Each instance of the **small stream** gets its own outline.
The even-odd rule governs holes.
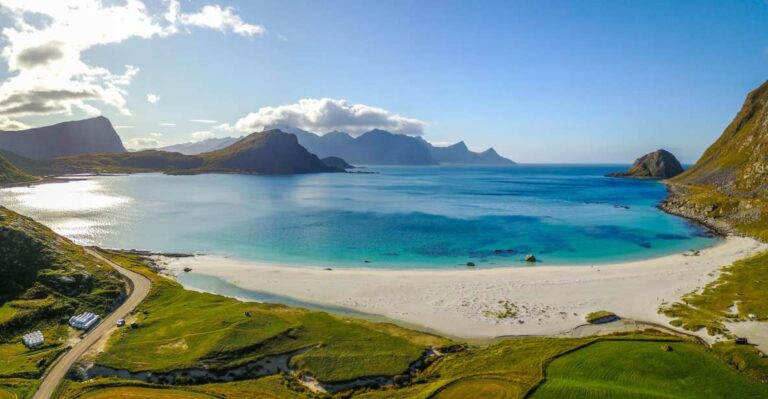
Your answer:
[[[283,354],[267,356],[263,358],[246,364],[242,366],[226,370],[211,370],[203,368],[192,368],[180,369],[167,372],[155,372],[147,371],[133,372],[123,369],[118,369],[102,365],[94,364],[79,365],[71,372],[69,377],[75,380],[83,381],[95,378],[117,377],[122,379],[137,380],[159,384],[182,385],[199,384],[211,382],[228,382],[247,379],[252,379],[280,373],[288,373],[292,371],[289,365],[291,358],[317,347],[312,346]]]
[[[91,363],[76,365],[67,377],[77,381],[84,381],[96,378],[116,377],[121,379],[136,380],[157,384],[174,385],[191,385],[218,382],[229,382],[257,378],[281,373],[288,374],[295,374],[296,370],[290,366],[291,358],[319,347],[311,346],[283,354],[267,356],[256,361],[250,362],[242,366],[226,370],[211,370],[199,367],[174,370],[167,372],[156,372],[146,371],[134,372]],[[328,383],[318,381],[312,376],[307,373],[297,377],[297,381],[311,391],[332,393],[363,388],[377,388],[395,385],[395,376],[375,376],[363,377],[348,381]],[[444,355],[431,346],[416,360],[409,366],[408,370],[404,375],[406,381],[410,381],[415,375],[429,364],[428,359]],[[453,351],[457,348],[447,348],[447,351]]]

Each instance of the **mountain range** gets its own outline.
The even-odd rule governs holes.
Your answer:
[[[128,152],[108,119],[103,116],[13,132],[0,132],[0,179],[3,184],[31,180],[35,176],[77,173],[127,173],[134,172],[203,173],[211,172],[277,174],[339,172],[354,165],[435,165],[442,164],[509,165],[515,163],[498,155],[492,148],[480,153],[470,151],[463,141],[444,148],[435,146],[420,138],[375,129],[356,137],[339,131],[321,135],[294,128],[273,129],[239,138],[232,137],[207,139],[199,142],[179,144],[156,150]]]
[[[0,131],[0,149],[12,152],[30,159],[40,160],[94,153],[125,153],[126,151],[120,138],[107,118],[100,116],[95,118],[59,123],[54,125],[11,132]]]
[[[479,165],[514,165],[514,162],[501,156],[492,148],[480,153],[470,151],[463,141],[446,147],[435,146],[421,138],[397,134],[378,129],[371,130],[357,137],[352,136],[345,132],[335,131],[320,135],[290,126],[279,126],[280,130],[296,135],[300,144],[308,150],[322,158],[331,157],[338,157],[352,164],[363,165],[427,165],[450,164]],[[177,152],[192,155],[225,147],[235,143],[239,138],[227,137],[225,138],[213,138],[197,142],[184,143],[160,148],[160,150]]]
[[[46,175],[78,174],[85,173],[122,173],[159,172],[175,174],[224,173],[264,174],[272,175],[310,173],[343,172],[343,169],[328,165],[302,147],[294,135],[275,130],[251,134],[224,148],[196,155],[186,155],[178,153],[155,150],[148,150],[133,152],[97,153],[47,159],[30,159],[14,153],[2,151],[0,154],[7,163],[0,162],[0,174],[11,176],[16,182],[25,177],[14,173],[18,170],[25,174]]]
[[[428,142],[419,138],[429,149],[431,155],[439,164],[468,165],[513,165],[516,163],[501,156],[492,148],[482,152],[473,152],[468,149],[464,141],[462,141],[446,147],[435,146]]]

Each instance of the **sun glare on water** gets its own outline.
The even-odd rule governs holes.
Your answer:
[[[9,189],[17,201],[25,207],[40,210],[80,212],[101,210],[116,207],[130,202],[130,198],[106,193],[99,182],[91,180],[83,180],[59,184],[48,184],[32,187],[18,187]]]

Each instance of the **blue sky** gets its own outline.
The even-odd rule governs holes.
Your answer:
[[[431,142],[465,141],[471,149],[482,150],[490,146],[512,159],[524,162],[628,163],[641,154],[663,147],[678,155],[683,162],[693,162],[733,118],[748,92],[768,79],[768,3],[761,1],[482,1],[181,1],[178,22],[159,21],[171,3],[147,1],[142,13],[157,20],[161,33],[137,18],[136,26],[126,23],[125,34],[111,41],[84,40],[79,46],[62,46],[90,68],[104,68],[109,74],[96,84],[109,88],[109,81],[122,92],[123,104],[107,89],[80,105],[79,99],[36,112],[7,114],[9,120],[34,126],[101,113],[110,118],[126,142],[170,144],[213,136],[239,135],[278,117],[327,131],[336,126],[363,129],[382,121],[384,128],[419,134]],[[28,21],[40,13],[49,15],[34,26],[44,30],[45,19],[57,20],[57,10],[27,10],[23,1],[0,18],[3,27],[14,27],[22,14]],[[47,39],[25,41],[5,35],[1,44],[16,54]],[[218,25],[203,8],[215,5],[241,21]],[[0,73],[6,79],[30,73],[6,56]],[[1,98],[34,87],[20,83],[0,90]],[[95,74],[74,70],[57,87]],[[333,101],[296,106],[301,99],[325,99]],[[79,33],[50,35],[77,42]],[[305,114],[330,110],[335,116],[314,117]],[[130,64],[136,71],[120,80]],[[160,98],[154,104],[146,100],[150,93]],[[208,119],[216,123],[190,122],[194,119]],[[123,1],[110,1],[108,5],[124,6]],[[68,14],[69,22],[82,17]]]

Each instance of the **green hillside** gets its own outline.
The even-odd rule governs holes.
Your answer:
[[[19,215],[0,206],[0,286],[0,398],[5,390],[24,398],[36,385],[38,377],[64,348],[66,340],[74,333],[66,324],[68,317],[81,311],[94,311],[102,314],[110,310],[121,295],[122,281],[113,271],[105,268],[86,254],[83,249],[30,219]],[[39,329],[44,333],[45,345],[29,351],[21,342],[21,335]]]
[[[155,150],[146,150],[137,152],[119,153],[88,154],[62,158],[56,158],[46,163],[49,174],[106,173],[176,172],[196,169],[203,165],[203,161],[199,157]]]
[[[709,147],[695,165],[679,176],[670,181],[674,183],[712,186],[725,194],[749,197],[768,193],[768,162],[765,157],[768,153],[768,80],[757,89],[749,93],[740,111],[718,139]]]
[[[17,183],[31,181],[35,180],[35,177],[31,175],[24,172],[12,164],[7,158],[0,154],[0,185],[3,184]]]
[[[698,162],[684,173],[668,181],[671,186],[671,196],[661,206],[669,212],[696,219],[715,228],[723,230],[734,230],[768,240],[768,81],[749,94],[742,108],[717,141],[709,147]]]
[[[338,172],[343,170],[328,166],[317,157],[300,145],[295,135],[285,133],[277,129],[273,129],[264,132],[251,134],[229,146],[222,149],[198,155],[206,162],[202,170],[220,171],[219,170],[249,173],[277,174],[317,173],[322,172]]]

